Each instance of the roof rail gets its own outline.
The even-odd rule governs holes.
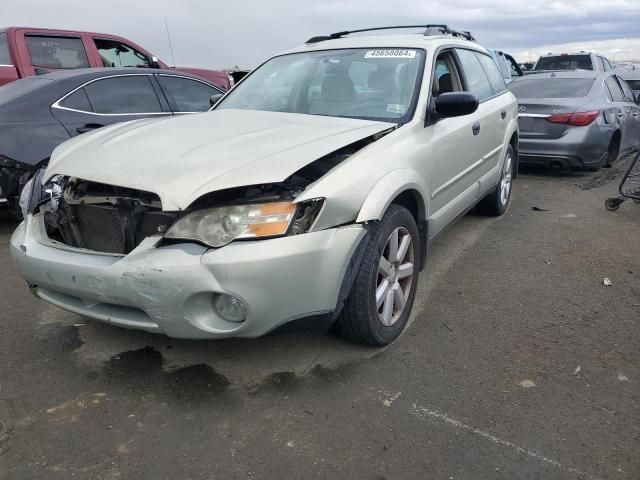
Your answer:
[[[449,35],[465,39],[471,41],[475,41],[475,39],[469,31],[458,31],[451,29],[446,25],[442,24],[428,24],[426,25],[405,25],[393,26],[377,27],[346,31],[337,32],[324,36],[316,36],[311,38],[304,43],[311,44],[329,40],[337,39],[350,34],[382,30],[417,28],[425,28],[424,36],[439,35]]]

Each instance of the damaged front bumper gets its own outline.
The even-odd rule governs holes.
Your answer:
[[[139,329],[179,338],[257,337],[296,319],[333,312],[340,301],[343,279],[358,246],[366,234],[362,225],[352,225],[293,236],[255,241],[237,241],[218,249],[210,249],[194,243],[184,243],[160,246],[160,236],[148,237],[126,256],[96,253],[53,242],[46,237],[42,214],[31,215],[17,228],[11,239],[11,252],[17,263],[20,274],[25,278],[36,296],[63,309],[123,327]],[[243,301],[247,311],[246,319],[239,323],[227,321],[214,311],[213,300],[219,294],[232,295]]]

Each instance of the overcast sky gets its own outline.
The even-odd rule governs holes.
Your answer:
[[[226,67],[236,65],[252,67],[269,56],[302,43],[310,36],[348,29],[394,24],[445,23],[452,27],[471,31],[482,45],[512,52],[522,61],[527,59],[530,49],[534,60],[538,54],[563,49],[598,49],[612,58],[640,57],[640,0],[443,0],[437,1],[381,0],[332,0],[308,3],[303,0],[222,1],[204,0],[111,0],[107,2],[95,2],[91,0],[57,0],[53,2],[38,0],[0,0],[0,26],[31,26],[86,30],[117,34],[137,42],[166,62],[172,63],[164,22],[167,17],[177,66]]]

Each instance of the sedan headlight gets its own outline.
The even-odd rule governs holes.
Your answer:
[[[294,217],[296,206],[289,202],[274,202],[220,207],[195,211],[186,215],[173,224],[165,235],[166,238],[198,241],[213,247],[221,247],[237,239],[269,237],[284,235],[287,231]]]

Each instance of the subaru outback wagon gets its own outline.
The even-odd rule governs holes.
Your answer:
[[[517,104],[490,55],[466,32],[456,32],[444,26],[425,26],[425,34],[353,35],[378,28],[311,38],[306,44],[264,62],[221,99],[210,112],[169,119],[148,119],[118,124],[69,140],[56,149],[46,170],[38,173],[23,190],[21,201],[25,220],[12,235],[11,252],[34,295],[63,309],[112,324],[183,338],[253,337],[297,325],[326,326],[333,324],[348,339],[372,345],[385,345],[397,338],[407,324],[430,240],[475,205],[493,216],[506,211],[517,166]]]

